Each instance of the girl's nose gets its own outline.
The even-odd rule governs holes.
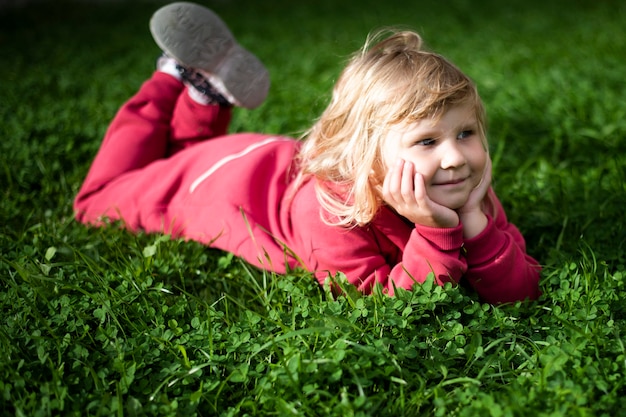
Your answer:
[[[466,159],[464,154],[460,148],[456,140],[450,143],[440,149],[442,151],[441,158],[441,168],[446,169],[457,168],[462,166],[466,164]]]

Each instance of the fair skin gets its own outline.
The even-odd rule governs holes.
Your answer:
[[[398,126],[390,130],[382,145],[383,162],[387,168],[382,191],[385,202],[401,215],[414,223],[431,227],[450,228],[462,224],[464,237],[468,239],[477,236],[487,226],[487,218],[482,209],[482,203],[491,184],[491,161],[483,143],[473,106],[469,105],[460,105],[448,109],[438,120],[427,118],[411,123]]]

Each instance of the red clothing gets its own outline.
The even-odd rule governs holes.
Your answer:
[[[298,170],[293,161],[300,143],[292,138],[249,133],[225,135],[231,111],[215,106],[202,106],[191,100],[180,82],[166,74],[156,72],[120,110],[108,130],[100,150],[75,201],[76,218],[84,223],[99,224],[102,217],[124,221],[129,229],[168,233],[175,237],[184,237],[233,253],[254,265],[280,273],[299,266],[314,272],[320,283],[340,271],[363,292],[370,292],[374,283],[379,282],[392,294],[394,286],[410,289],[414,282],[423,282],[431,271],[438,283],[459,282],[463,276],[485,301],[495,303],[538,297],[539,268],[537,262],[526,254],[524,239],[515,226],[509,223],[500,203],[496,202],[497,216],[489,219],[487,228],[473,239],[463,240],[462,225],[452,228],[434,228],[411,224],[387,207],[383,207],[373,221],[365,227],[343,228],[326,225],[320,215],[322,209],[315,196],[313,178],[296,189],[293,182]]]

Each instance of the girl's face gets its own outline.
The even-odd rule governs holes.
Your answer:
[[[480,183],[487,158],[487,154],[479,128],[474,107],[468,104],[453,107],[444,113],[439,120],[428,118],[411,123],[398,125],[392,128],[383,140],[382,154],[387,173],[399,158],[414,164],[416,173],[420,173],[423,177],[427,193],[432,201],[454,210],[463,206],[474,188]]]

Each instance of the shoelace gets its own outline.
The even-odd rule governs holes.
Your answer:
[[[223,95],[218,92],[215,88],[201,73],[177,64],[176,67],[181,75],[181,78],[192,86],[198,91],[208,97],[212,103],[227,107],[232,105]]]

